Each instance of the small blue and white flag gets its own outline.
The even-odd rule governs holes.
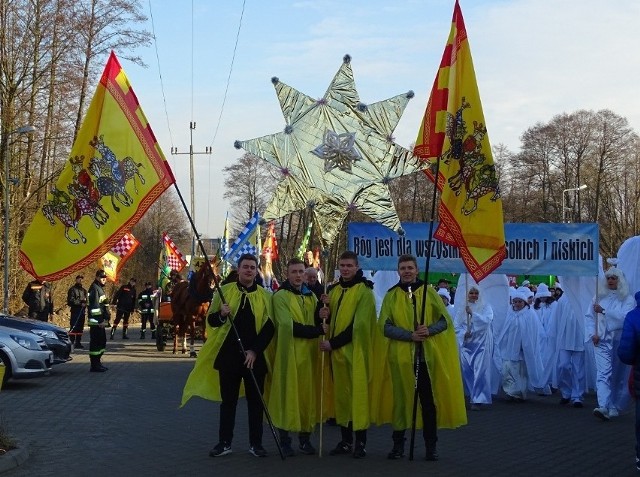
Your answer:
[[[254,215],[241,232],[228,251],[223,257],[224,260],[232,264],[236,264],[240,256],[246,253],[250,253],[257,257],[260,255],[256,244],[259,239],[257,236],[259,229],[260,213],[255,211]]]

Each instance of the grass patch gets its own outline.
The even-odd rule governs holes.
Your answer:
[[[15,440],[11,438],[8,432],[7,428],[6,423],[3,417],[0,417],[0,455],[7,451],[13,449],[17,448],[17,444]]]

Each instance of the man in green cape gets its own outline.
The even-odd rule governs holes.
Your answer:
[[[378,325],[386,338],[382,338],[375,350],[380,374],[376,377],[379,401],[375,400],[374,406],[378,424],[392,422],[394,447],[388,455],[388,459],[398,459],[404,456],[405,431],[412,426],[413,400],[416,379],[414,363],[415,353],[419,351],[419,363],[417,381],[418,396],[421,404],[417,420],[422,427],[426,450],[426,460],[434,461],[439,459],[436,449],[437,428],[455,428],[467,423],[458,350],[453,322],[436,291],[417,278],[418,272],[416,258],[410,255],[401,255],[398,262],[399,283],[390,289],[384,297]],[[386,399],[389,381],[392,387],[392,400]],[[428,292],[424,314],[422,304],[424,291]]]
[[[250,254],[243,254],[238,261],[238,280],[221,287],[226,303],[222,303],[219,292],[215,294],[207,315],[207,339],[183,390],[182,405],[194,396],[220,402],[219,442],[210,452],[209,456],[216,457],[230,454],[237,404],[243,382],[247,400],[249,427],[250,453],[257,457],[263,457],[268,454],[262,445],[263,425],[263,408],[261,396],[268,367],[265,351],[273,336],[275,328],[272,319],[270,294],[256,284],[255,280],[258,270],[258,259]],[[251,369],[258,384],[258,390],[251,377]],[[240,340],[246,353],[241,353]],[[232,329],[232,321],[239,336]]]
[[[315,450],[310,441],[310,435],[314,428],[320,421],[319,409],[320,369],[319,336],[323,335],[328,326],[322,324],[317,314],[317,299],[313,292],[304,284],[305,267],[303,261],[293,257],[287,264],[287,279],[273,296],[272,301],[273,312],[276,326],[276,339],[275,354],[268,405],[274,425],[280,430],[280,440],[283,453],[286,457],[295,455],[289,435],[289,431],[298,432],[300,452],[307,455],[315,455]]]
[[[326,402],[325,417],[334,417],[341,428],[342,439],[329,454],[334,455],[353,453],[353,458],[362,458],[366,456],[366,435],[370,422],[370,378],[373,370],[372,355],[372,337],[375,330],[376,318],[375,300],[373,292],[373,283],[365,278],[358,266],[357,255],[349,250],[341,254],[338,264],[340,275],[339,281],[328,290],[328,295],[322,295],[322,301],[329,306],[320,309],[320,318],[324,320],[330,318],[328,338],[320,343],[321,351],[330,353],[330,359],[325,361],[325,368],[324,376],[332,376],[333,380],[325,380],[324,387]],[[355,431],[356,444],[353,448],[353,431]]]

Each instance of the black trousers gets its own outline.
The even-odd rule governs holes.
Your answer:
[[[91,325],[90,329],[89,355],[90,355],[91,366],[94,367],[100,364],[101,357],[104,353],[106,346],[106,335],[105,328],[97,325]]]
[[[128,328],[128,325],[131,312],[122,310],[121,309],[117,309],[114,324],[114,328],[116,328],[122,319],[123,323],[123,328]]]
[[[219,435],[219,440],[230,444],[233,440],[236,412],[241,381],[244,381],[248,414],[250,446],[262,445],[263,427],[263,408],[260,396],[263,392],[266,370],[254,369],[254,374],[259,387],[258,391],[247,368],[243,366],[229,366],[219,370],[221,395]]]
[[[422,412],[423,436],[426,446],[432,446],[436,444],[437,440],[437,431],[436,410],[430,378],[427,367],[425,362],[421,362],[418,371],[418,379],[417,384],[418,396]],[[405,434],[405,430],[393,431],[392,437],[394,441],[403,439]]]
[[[348,426],[340,426],[341,430],[341,435],[342,441],[349,444],[353,444],[353,433],[352,422],[349,422]],[[366,429],[360,430],[355,431],[355,437],[356,443],[360,443],[364,445],[366,444],[367,436],[367,430]]]
[[[155,330],[154,318],[154,314],[152,313],[141,313],[141,330],[146,330],[147,321],[148,319],[149,325],[151,330]]]

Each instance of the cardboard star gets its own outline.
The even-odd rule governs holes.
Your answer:
[[[369,105],[360,102],[351,67],[351,58],[346,54],[342,64],[322,98],[316,100],[274,78],[272,79],[286,123],[283,132],[244,141],[236,141],[235,146],[262,158],[280,169],[283,180],[267,208],[266,219],[274,219],[311,206],[325,244],[332,244],[349,211],[355,208],[382,224],[401,234],[400,222],[391,198],[388,185],[390,180],[424,169],[425,165],[408,150],[394,143],[392,134],[413,94],[412,91]]]

